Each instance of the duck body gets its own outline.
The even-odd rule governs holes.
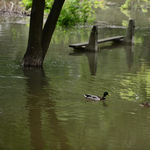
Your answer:
[[[104,92],[104,93],[103,97],[101,97],[94,95],[89,94],[85,94],[84,97],[88,99],[100,101],[98,100],[106,100],[106,95],[109,95],[108,92]]]
[[[85,94],[84,97],[88,99],[96,100],[100,100],[104,99],[104,98],[94,95],[89,94]]]
[[[150,107],[150,103],[141,103],[140,106],[146,107]]]

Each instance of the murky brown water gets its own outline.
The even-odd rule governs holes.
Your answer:
[[[135,45],[131,46],[123,46],[107,44],[100,45],[99,53],[74,53],[72,49],[68,47],[68,44],[88,41],[90,32],[90,28],[74,29],[68,29],[66,33],[57,29],[45,60],[43,69],[22,69],[21,65],[21,61],[26,48],[27,43],[28,25],[14,24],[4,22],[0,24],[0,116],[0,150],[66,150],[74,149],[97,150],[101,149],[108,150],[128,150],[141,149],[148,150],[150,146],[149,142],[150,134],[150,108],[139,107],[139,103],[144,102],[150,102],[150,53],[149,48],[150,32],[148,24],[140,25],[136,24],[135,37]],[[125,35],[126,29],[118,27],[112,28],[107,26],[99,29],[99,38],[108,37],[119,35]],[[96,103],[90,101],[86,101],[83,96],[86,93],[96,94],[101,96],[105,90],[112,95],[107,97],[106,106],[102,102]],[[122,21],[119,16],[117,25],[121,26]],[[139,22],[136,17],[135,22]]]

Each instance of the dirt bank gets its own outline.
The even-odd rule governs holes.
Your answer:
[[[4,14],[13,15],[13,14],[18,15],[28,16],[29,14],[30,13],[26,13],[23,9],[23,7],[22,7],[20,2],[22,1],[19,0],[2,0],[0,3],[0,14]]]

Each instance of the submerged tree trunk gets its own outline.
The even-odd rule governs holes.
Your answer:
[[[55,0],[53,4],[52,8],[46,22],[43,30],[42,31],[43,23],[44,10],[45,4],[45,0],[33,0],[31,15],[30,22],[29,36],[27,49],[23,59],[22,65],[24,66],[31,67],[39,67],[43,65],[43,62],[47,51],[52,37],[53,33],[55,29],[58,18],[62,7],[65,0]]]
[[[23,59],[23,66],[41,66],[43,63],[43,54],[41,44],[42,34],[43,18],[44,12],[45,0],[33,0],[32,8],[31,12],[30,25],[29,33],[28,44],[26,52]]]

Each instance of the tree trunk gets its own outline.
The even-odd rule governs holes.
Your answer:
[[[23,59],[23,66],[41,66],[43,63],[43,54],[41,44],[42,34],[43,18],[44,12],[45,0],[33,0],[31,15],[30,22],[29,36],[27,49]]]
[[[24,66],[31,67],[39,67],[43,65],[43,62],[47,51],[52,37],[53,33],[55,29],[58,18],[62,7],[65,0],[55,0],[53,4],[52,8],[46,22],[43,31],[42,28],[43,24],[44,8],[45,4],[45,0],[33,0],[31,13],[30,24],[29,35],[28,44],[26,52],[24,56],[22,65]]]
[[[55,0],[52,7],[51,11],[48,17],[43,30],[42,39],[42,46],[44,57],[45,57],[47,51],[52,37],[54,31],[57,23],[58,18],[64,2],[66,0]]]

